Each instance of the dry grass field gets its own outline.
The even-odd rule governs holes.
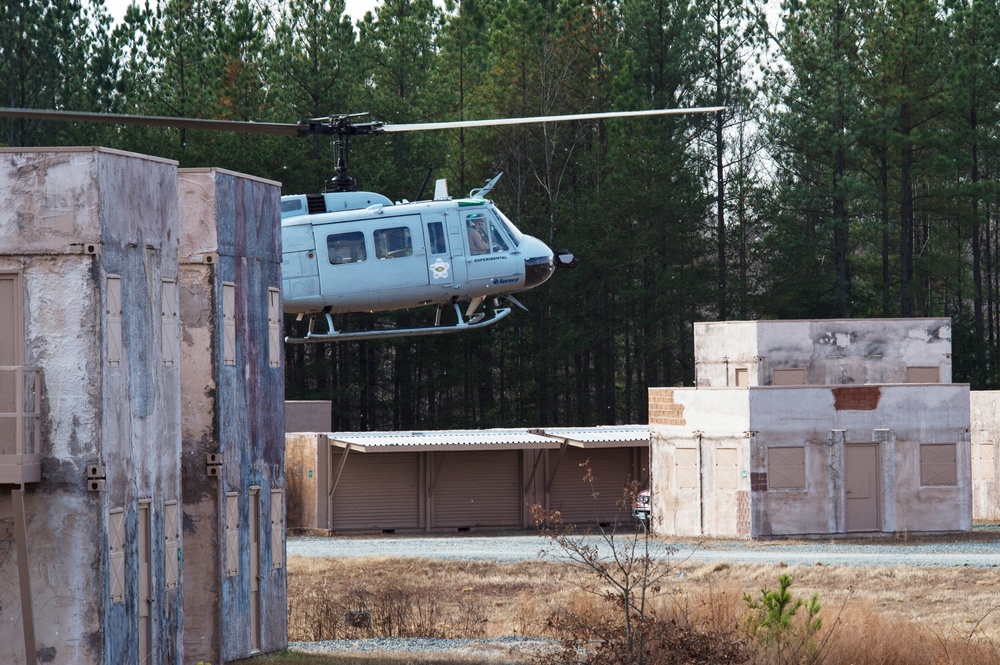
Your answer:
[[[805,598],[818,593],[824,627],[815,639],[820,657],[812,662],[892,665],[943,664],[981,665],[1000,663],[1000,570],[993,568],[864,567],[702,564],[676,562],[652,596],[651,607],[656,614],[695,633],[744,640],[748,608],[743,595],[759,596],[761,588],[775,589],[782,573],[793,578],[792,595]],[[580,616],[598,616],[608,604],[581,589],[589,574],[566,564],[537,562],[495,563],[409,559],[322,559],[293,557],[289,559],[289,639],[296,642],[380,636],[483,637],[507,635],[552,636],[548,620],[555,612],[570,609]],[[782,660],[751,653],[745,662],[804,662],[799,660]]]

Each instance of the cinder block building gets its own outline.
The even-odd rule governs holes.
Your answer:
[[[175,162],[102,149],[3,149],[0,165],[0,485],[0,542],[17,544],[0,548],[0,663],[181,663],[183,626],[180,581],[180,382],[177,269],[178,227],[177,169]]]
[[[184,645],[186,662],[226,662],[259,652],[279,650],[287,645],[284,546],[284,404],[279,183],[217,169],[181,169],[179,179],[181,227],[180,246],[180,322],[184,332],[181,352],[183,411],[183,498],[185,550]]]
[[[944,383],[951,380],[950,322],[946,319],[902,319],[898,320],[772,321],[695,324],[697,388],[650,388],[650,452],[654,530],[662,534],[737,537],[853,533],[971,530],[972,507],[968,385]]]

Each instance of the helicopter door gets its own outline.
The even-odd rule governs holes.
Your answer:
[[[449,289],[455,281],[455,263],[449,250],[446,224],[444,216],[439,214],[423,215],[427,246],[427,266],[431,285]]]
[[[468,254],[467,261],[469,280],[473,282],[480,280],[491,281],[495,284],[514,283],[520,279],[520,272],[512,251],[513,243],[501,229],[497,220],[484,211],[471,211],[463,214],[463,221],[466,229]]]
[[[411,291],[428,286],[429,278],[423,256],[425,252],[419,214],[319,225],[315,227],[317,253],[320,267],[320,285],[323,298],[333,311],[352,311],[360,308],[376,310],[407,306],[413,297]]]

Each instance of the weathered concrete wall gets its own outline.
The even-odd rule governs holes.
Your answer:
[[[806,385],[817,385],[907,383],[907,367],[938,367],[938,383],[950,383],[952,379],[951,344],[951,321],[945,318],[922,319],[859,319],[788,321],[720,322],[695,323],[696,374],[699,387],[734,385],[733,374],[735,366],[749,367],[749,385],[773,385],[773,370],[799,368],[806,369]]]
[[[695,322],[694,329],[695,385],[701,387],[727,387],[736,385],[735,371],[739,368],[748,369],[749,385],[759,385],[757,374],[757,321],[732,321],[730,322]]]
[[[973,391],[971,395],[971,423],[970,427],[971,443],[973,502],[973,516],[975,520],[994,521],[1000,520],[1000,455],[997,450],[1000,445],[1000,391]]]
[[[311,400],[307,401],[285,401],[285,424],[286,432],[330,432],[332,425],[332,402],[328,400]]]
[[[318,449],[321,438],[323,445],[328,445],[325,437],[315,433],[285,433],[285,482],[287,501],[287,528],[300,528],[305,529],[326,528],[326,523],[320,525],[317,520],[318,507],[317,500],[321,498],[326,501],[326,493],[318,491],[320,476],[326,478],[325,469],[319,469]]]
[[[178,368],[166,358],[178,345],[161,324],[165,281],[176,279],[177,208],[176,163],[101,149],[0,150],[0,269],[22,270],[24,283],[25,337],[24,363],[43,369],[42,482],[26,490],[29,553],[39,653],[44,661],[58,663],[136,663],[139,641],[136,619],[140,603],[152,607],[150,630],[155,663],[182,663],[180,589],[165,589],[163,504],[179,498],[180,413]],[[125,511],[124,601],[114,603],[110,597],[108,515],[114,508]],[[0,603],[0,663],[21,661],[19,602]],[[139,597],[138,515],[140,502],[150,502],[151,602]],[[121,276],[121,362],[110,363],[107,276]],[[10,549],[0,549],[0,585],[5,594],[17,589],[16,568]],[[104,465],[105,490],[88,492],[86,466]],[[9,500],[0,505],[0,516],[9,515]]]
[[[749,428],[749,390],[740,388],[726,389],[650,388],[649,393],[651,404],[659,402],[662,415],[654,418],[654,407],[650,407],[650,451],[652,523],[654,533],[665,535],[699,535],[722,536],[749,535],[748,506],[749,479],[739,474],[734,488],[716,492],[709,489],[718,487],[721,479],[716,475],[715,450],[719,448],[733,450],[740,469],[749,469],[749,451],[747,435]]]
[[[280,195],[279,184],[221,170],[192,169],[180,171],[181,262],[182,266],[181,314],[185,329],[183,393],[200,415],[184,432],[184,521],[187,562],[200,570],[200,585],[188,588],[185,598],[186,623],[207,628],[184,634],[188,659],[220,662],[247,657],[256,649],[252,624],[257,616],[261,652],[280,650],[287,644],[284,538],[271,542],[272,519],[284,525],[285,515],[272,515],[271,492],[284,490],[284,418],[283,353],[277,367],[270,364],[268,306],[269,288],[280,288]],[[226,575],[225,496],[235,492],[238,504],[238,574]],[[225,362],[224,287],[228,283],[234,287],[233,361]],[[258,541],[259,591],[252,591],[251,544]],[[222,463],[218,476],[210,476],[206,468],[206,454],[219,453]],[[258,496],[258,513],[251,516],[251,496]],[[257,520],[257,533],[251,534],[252,516]]]
[[[971,530],[972,502],[968,430],[969,392],[967,385],[944,385],[910,385],[728,389],[650,389],[650,399],[669,396],[684,419],[658,423],[650,420],[654,527],[660,533],[672,535],[762,536],[845,532],[844,445],[877,441],[879,461],[879,532]],[[805,486],[800,489],[777,489],[769,486],[768,449],[774,447],[804,447]],[[957,480],[953,486],[921,485],[920,444],[955,444]],[[724,478],[720,469],[720,449],[730,450],[727,463],[736,460]],[[678,458],[680,450],[695,451],[688,458],[686,472]],[[680,478],[687,472],[688,484],[680,487]]]

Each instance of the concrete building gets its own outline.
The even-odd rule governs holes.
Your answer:
[[[184,646],[186,662],[222,663],[258,652],[280,650],[287,645],[284,545],[284,427],[283,340],[281,336],[280,184],[216,169],[181,169],[179,179],[181,229],[179,270],[183,415],[184,602]]]
[[[283,521],[283,388],[280,280],[279,185],[214,169],[178,171],[176,162],[98,148],[3,150],[0,178],[0,481],[0,542],[13,544],[0,547],[0,663],[145,664],[219,663],[287,645]]]
[[[620,506],[625,483],[635,479],[643,488],[648,480],[648,429],[644,426],[583,428],[508,429],[348,433],[288,433],[286,439],[289,527],[333,531],[387,531],[391,532],[533,527],[532,505],[559,512],[566,522],[578,524],[610,523],[631,519],[628,506]],[[592,470],[593,484],[584,480],[586,462]]]
[[[905,531],[909,532],[971,530],[972,508],[968,386],[950,384],[950,324],[944,319],[781,322],[769,321],[695,324],[695,340],[698,388],[650,388],[650,432],[653,530],[666,535],[739,537]]]
[[[0,423],[0,482],[9,490],[0,494],[0,543],[16,543],[16,548],[0,547],[0,663],[130,663],[181,664],[183,626],[180,581],[180,381],[177,271],[178,223],[177,170],[175,162],[102,149],[0,149]]]
[[[1000,440],[1000,391],[973,391],[971,395],[971,442],[973,505],[973,517],[977,520],[995,522],[1000,521],[1000,459],[997,455],[997,444]]]
[[[832,385],[910,383],[952,383],[951,346],[951,321],[946,318],[921,319],[844,319],[836,320],[700,322],[694,324],[696,387],[731,387],[785,385]]]

